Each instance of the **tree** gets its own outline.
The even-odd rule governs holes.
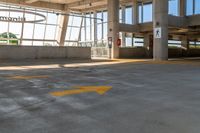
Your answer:
[[[9,39],[9,42],[10,44],[18,45],[18,39],[17,36],[15,34],[9,32],[9,33],[5,32],[4,33],[0,34],[0,38],[2,38],[3,40],[0,41],[7,41],[7,39]],[[4,40],[4,39],[6,39]]]

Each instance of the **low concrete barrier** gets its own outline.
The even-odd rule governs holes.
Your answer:
[[[152,58],[152,56],[148,56],[153,54],[151,53],[152,52],[143,47],[139,47],[137,48],[120,48],[119,55],[120,53],[120,58]],[[169,51],[169,58],[173,58],[188,57],[200,57],[200,49],[190,49],[186,51],[186,50],[179,48],[169,48],[168,53]]]
[[[140,47],[136,48],[120,48],[119,53],[120,58],[146,58],[147,57],[146,50],[144,47]]]
[[[44,46],[15,46],[1,45],[0,48],[0,59],[41,59],[66,58],[74,58],[87,59],[91,59],[91,48],[87,47],[62,47]]]

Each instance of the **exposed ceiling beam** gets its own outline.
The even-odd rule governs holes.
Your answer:
[[[91,3],[93,3],[103,1],[107,1],[105,0],[83,0],[85,1],[82,0],[82,1],[70,3],[67,5],[70,7],[74,7],[78,6],[87,5]]]
[[[26,0],[25,2],[29,4],[39,1],[40,0]]]

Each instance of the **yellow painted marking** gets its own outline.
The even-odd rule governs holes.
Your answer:
[[[70,90],[69,90],[54,92],[49,93],[53,96],[58,96],[58,97],[62,96],[71,95],[85,93],[91,92],[95,92],[101,95],[105,94],[106,92],[112,89],[112,87],[110,86],[80,86],[78,87],[74,87],[78,89]]]
[[[11,76],[8,78],[15,79],[27,80],[30,79],[36,79],[39,78],[37,79],[42,78],[48,78],[50,76],[44,75],[40,76]]]

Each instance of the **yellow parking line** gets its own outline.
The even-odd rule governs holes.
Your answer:
[[[7,78],[14,79],[26,80],[31,79],[35,79],[48,78],[50,76],[45,75],[42,75],[38,76],[10,76]]]

